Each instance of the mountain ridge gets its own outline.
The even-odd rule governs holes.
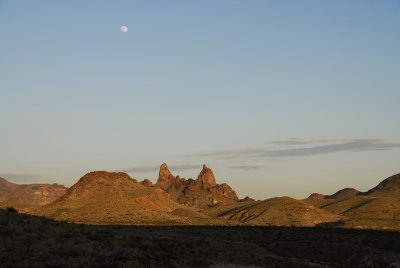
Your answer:
[[[4,178],[0,178],[0,201],[3,203],[16,203],[20,205],[30,205],[37,206],[49,204],[61,196],[66,192],[68,188],[63,185],[57,184],[56,183],[50,184],[18,184],[10,182]]]
[[[360,192],[353,188],[344,188],[331,195],[325,195],[314,193],[305,199],[299,200],[289,197],[277,197],[257,201],[249,197],[239,199],[233,189],[226,183],[218,184],[213,171],[204,164],[196,179],[186,179],[172,174],[165,162],[160,167],[158,179],[154,185],[149,179],[139,181],[122,172],[93,171],[82,176],[73,186],[68,189],[63,186],[64,191],[57,197],[52,196],[53,201],[37,206],[27,206],[26,210],[31,214],[70,222],[103,225],[115,224],[122,225],[154,224],[159,225],[236,225],[287,226],[318,226],[322,225],[342,227],[359,228],[390,229],[400,230],[400,174],[396,174],[381,181],[378,185],[366,192]],[[4,197],[9,189],[23,187],[9,182],[4,179],[0,179],[0,206],[4,207],[16,204],[13,199],[9,203]],[[46,185],[32,184],[28,190],[36,191],[38,187],[60,187],[56,184]]]

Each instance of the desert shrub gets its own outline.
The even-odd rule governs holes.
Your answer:
[[[15,208],[11,207],[7,207],[6,210],[8,213],[17,213],[17,210]]]

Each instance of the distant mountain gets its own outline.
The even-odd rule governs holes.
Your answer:
[[[380,183],[375,187],[374,187],[364,194],[368,196],[381,197],[393,197],[400,198],[400,173],[398,174],[397,174],[387,178]]]
[[[173,176],[169,170],[167,164],[163,163],[160,168],[159,175],[156,185],[167,192],[180,203],[187,205],[205,208],[225,203],[229,203],[238,201],[238,198],[234,190],[226,183],[221,184],[217,184],[212,170],[205,165],[203,167],[196,179],[185,179],[178,176]]]
[[[3,178],[0,178],[0,202],[6,204],[11,205],[15,205],[17,204],[22,205],[37,206],[49,204],[64,194],[68,190],[65,186],[57,184],[18,184],[12,183]]]

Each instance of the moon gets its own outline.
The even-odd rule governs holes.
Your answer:
[[[122,26],[121,28],[121,32],[125,33],[128,32],[128,27],[126,26]]]

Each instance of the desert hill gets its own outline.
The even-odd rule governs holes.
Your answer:
[[[314,226],[317,224],[335,222],[339,221],[342,218],[336,214],[320,209],[308,204],[305,202],[288,197],[276,197],[242,206],[221,215],[222,216],[227,217],[231,220],[253,225],[280,226]]]
[[[343,219],[339,224],[339,226],[351,228],[384,229],[399,230],[400,226],[400,199],[396,198],[386,197],[357,196],[350,198],[336,201],[321,207],[323,209],[339,215],[343,217]]]
[[[324,201],[324,199],[328,199],[341,200],[348,199],[357,196],[383,197],[389,197],[400,198],[400,173],[389,177],[385,179],[381,182],[375,187],[371,189],[366,192],[361,192],[353,188],[346,188],[342,189],[331,195],[323,195],[318,193],[314,193],[309,196],[306,200],[309,202],[320,202],[320,204],[325,203],[330,203],[330,201]]]
[[[45,205],[52,202],[65,193],[67,189],[65,186],[57,184],[18,184],[12,183],[3,178],[0,178],[0,199],[1,203],[17,205],[22,206],[26,205],[35,206]]]
[[[396,230],[400,229],[400,174],[396,174],[384,180],[375,187],[366,192],[361,192],[352,188],[346,188],[339,191],[332,195],[313,194],[303,201],[307,203],[343,217],[338,226],[353,228],[391,229]]]
[[[195,215],[199,218],[208,218],[207,216],[190,209],[177,202],[165,191],[157,187],[145,186],[125,173],[117,172],[96,171],[86,174],[61,197],[54,202],[35,211],[34,213],[59,220],[64,220],[77,223],[102,224],[117,224],[121,225],[140,224],[194,224],[193,220],[186,216],[182,215],[182,211],[190,211],[191,215]]]
[[[332,195],[325,197],[328,199],[332,199],[341,200],[350,198],[355,196],[359,194],[360,192],[357,190],[353,188],[345,188],[343,189],[338,191]]]
[[[391,197],[400,198],[400,173],[387,178],[380,183],[375,187],[366,192],[365,195],[379,197]]]

